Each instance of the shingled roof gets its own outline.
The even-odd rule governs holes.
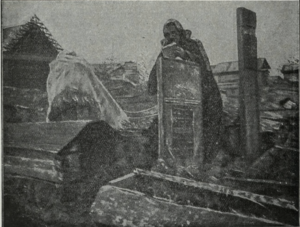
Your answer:
[[[211,66],[213,74],[221,74],[226,73],[237,72],[239,71],[238,62],[239,61],[234,61],[230,62],[226,62],[220,63],[216,65]],[[264,58],[258,58],[257,61],[257,66],[258,70],[266,70],[270,69],[270,67],[266,59]]]
[[[3,29],[3,52],[10,53],[15,53],[22,52],[21,48],[31,48],[27,45],[30,38],[39,42],[43,41],[46,43],[56,51],[58,52],[64,49],[60,45],[52,36],[52,35],[46,27],[35,14],[28,22],[22,25],[15,26],[9,27]]]
[[[281,72],[284,74],[292,73],[296,73],[299,72],[299,64],[293,63],[295,64],[287,64],[282,66]]]

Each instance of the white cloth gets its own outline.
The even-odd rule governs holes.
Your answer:
[[[88,99],[92,99],[96,105],[91,108],[96,108],[97,115],[99,120],[104,120],[114,128],[122,128],[122,123],[128,121],[128,118],[126,114],[119,105],[113,98],[109,92],[95,74],[94,70],[86,60],[78,56],[74,53],[68,53],[64,51],[59,53],[56,59],[50,63],[50,72],[47,81],[47,89],[49,106],[46,120],[49,121],[49,116],[55,97],[67,90],[81,95]]]

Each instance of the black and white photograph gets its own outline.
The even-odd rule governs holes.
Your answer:
[[[1,128],[1,145],[2,227],[161,227],[299,226],[299,1],[150,1],[48,0],[1,0]]]

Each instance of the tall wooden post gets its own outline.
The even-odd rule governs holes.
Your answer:
[[[240,143],[243,154],[248,161],[251,161],[259,155],[260,142],[259,131],[259,94],[257,74],[257,40],[255,35],[256,23],[256,14],[253,12],[245,8],[237,8],[237,28],[238,48],[239,70],[239,110],[241,139]]]

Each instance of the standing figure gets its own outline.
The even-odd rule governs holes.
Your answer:
[[[171,19],[164,24],[163,32],[165,38],[161,42],[163,50],[158,57],[173,58],[194,62],[200,65],[202,81],[202,87],[203,119],[204,159],[204,163],[210,163],[217,153],[219,146],[222,127],[222,99],[216,82],[213,76],[208,58],[200,40],[194,40],[190,38],[191,34],[191,30],[184,30],[181,24],[177,20]],[[156,66],[154,65],[149,76],[148,87],[148,91],[150,95],[155,95],[157,92],[157,83]]]

